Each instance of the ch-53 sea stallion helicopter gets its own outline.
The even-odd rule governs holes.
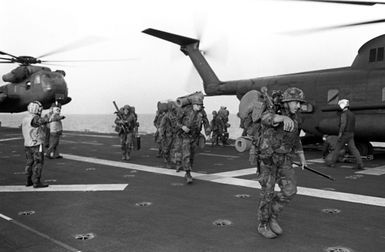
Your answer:
[[[49,64],[50,61],[40,60],[44,55],[38,58],[27,56],[17,56],[4,52],[0,51],[0,55],[3,55],[7,57],[0,57],[0,63],[17,63],[20,65],[10,72],[3,75],[2,80],[8,83],[0,87],[0,113],[9,113],[22,112],[27,110],[27,105],[33,101],[40,101],[45,109],[49,108],[55,102],[64,105],[70,102],[71,99],[68,95],[68,90],[65,78],[65,72],[61,70],[52,71],[50,68],[42,66],[37,66],[34,64]]]
[[[95,59],[73,60],[43,60],[45,57],[75,49],[85,46],[100,42],[102,38],[92,37],[86,37],[46,53],[38,57],[26,56],[16,56],[6,52],[0,51],[0,63],[5,64],[10,64],[15,63],[20,65],[10,72],[2,75],[2,79],[7,84],[0,86],[0,113],[14,113],[26,111],[29,103],[36,100],[42,103],[44,109],[48,108],[54,103],[62,105],[69,103],[71,99],[68,95],[68,89],[67,84],[64,78],[66,73],[62,70],[57,70],[53,71],[49,68],[41,65],[52,65],[63,62],[103,62],[124,61],[133,60],[132,58],[118,59]]]
[[[337,103],[339,99],[346,98],[350,100],[350,108],[356,115],[356,128],[355,133],[356,143],[362,155],[369,155],[373,149],[370,141],[385,141],[385,34],[374,38],[363,44],[351,66],[338,68],[281,75],[240,80],[221,81],[212,69],[199,49],[199,40],[149,28],[142,32],[171,42],[180,45],[180,49],[185,55],[190,57],[193,64],[203,81],[204,90],[207,96],[230,95],[236,95],[239,100],[250,90],[260,91],[265,86],[269,91],[276,90],[283,90],[289,87],[297,87],[303,90],[306,95],[307,102],[301,107],[302,127],[305,133],[303,139],[306,143],[321,141],[323,134],[338,134],[338,118],[335,113],[339,110]],[[372,21],[316,29],[316,30],[331,29],[382,22],[385,20],[376,20]],[[335,3],[373,5],[380,2],[325,1]]]

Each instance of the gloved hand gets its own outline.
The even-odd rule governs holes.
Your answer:
[[[293,131],[294,127],[294,123],[292,119],[286,116],[283,116],[283,120],[284,128],[285,131],[289,131],[289,132]]]

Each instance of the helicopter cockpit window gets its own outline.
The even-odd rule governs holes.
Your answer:
[[[374,48],[370,50],[369,55],[369,62],[382,61],[384,60],[384,47],[380,47],[378,48]]]
[[[339,97],[339,90],[337,89],[330,89],[329,91],[328,89],[327,100],[327,104],[333,104],[333,105],[338,103]]]
[[[374,62],[376,58],[376,49],[371,49],[369,53],[369,62]]]
[[[384,59],[384,47],[379,47],[381,48],[377,48],[377,61],[383,61]]]

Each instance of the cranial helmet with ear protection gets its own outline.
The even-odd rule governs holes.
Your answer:
[[[43,108],[42,104],[38,101],[34,101],[30,103],[29,104],[27,108],[29,113],[33,114],[40,115],[43,109]]]

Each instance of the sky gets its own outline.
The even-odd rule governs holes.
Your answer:
[[[284,0],[196,0],[192,1],[178,0],[143,0],[139,1],[113,0],[108,1],[102,0],[0,0],[1,7],[0,24],[1,35],[0,50],[18,56],[25,55],[37,57],[51,51],[73,43],[78,43],[78,48],[48,56],[43,60],[76,60],[127,59],[126,61],[104,62],[67,62],[57,66],[48,66],[53,70],[60,69],[65,70],[67,83],[72,101],[63,107],[62,114],[109,114],[114,112],[112,101],[116,101],[119,106],[126,104],[135,106],[137,113],[155,113],[157,102],[172,99],[197,91],[203,91],[202,81],[197,74],[189,58],[179,51],[179,46],[140,32],[147,28],[154,28],[189,37],[201,39],[200,48],[207,51],[207,60],[221,81],[240,79],[244,79],[347,66],[351,65],[361,45],[371,39],[384,33],[385,23],[297,35],[287,33],[294,31],[384,18],[385,6],[377,5],[371,7]],[[234,114],[238,112],[239,101],[233,96],[205,97],[204,103],[208,114],[224,105]],[[16,65],[0,64],[0,75],[12,70]],[[0,79],[0,85],[5,84]]]

